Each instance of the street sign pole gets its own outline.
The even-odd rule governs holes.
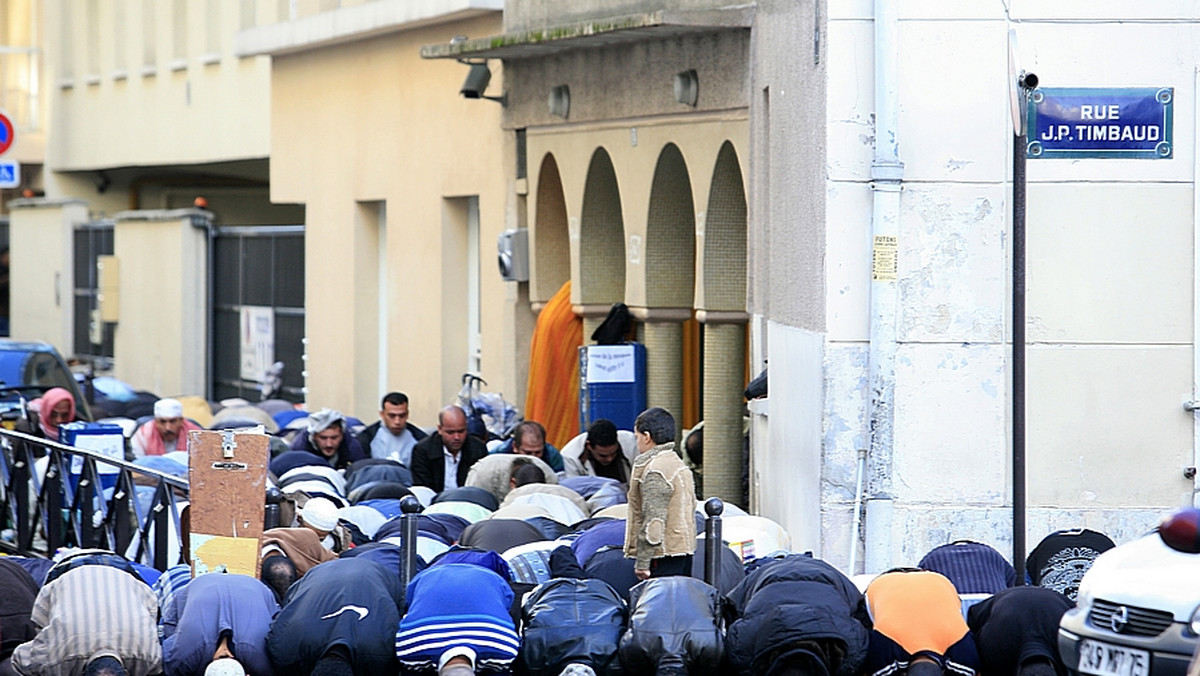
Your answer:
[[[1025,303],[1026,251],[1026,221],[1027,93],[1038,86],[1037,76],[1020,69],[1017,62],[1018,56],[1015,31],[1009,30],[1009,71],[1010,102],[1014,132],[1013,143],[1013,189],[1012,320],[1012,484],[1013,562],[1017,586],[1025,583],[1026,518],[1026,447],[1025,385],[1026,307]]]

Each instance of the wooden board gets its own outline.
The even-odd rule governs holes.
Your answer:
[[[189,432],[190,532],[189,551],[192,563],[192,575],[222,571],[258,576],[260,570],[265,498],[269,452],[269,440],[266,434],[249,430],[227,431],[200,430]]]

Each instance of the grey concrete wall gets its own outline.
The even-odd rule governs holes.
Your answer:
[[[510,0],[505,3],[504,19],[506,32],[524,31],[563,25],[581,21],[640,14],[662,10],[684,9],[688,10],[721,8],[735,3],[717,0]]]
[[[570,109],[566,122],[572,123],[743,108],[748,104],[749,84],[746,78],[749,52],[749,31],[741,30],[603,48],[572,51],[543,59],[507,61],[505,67],[508,102],[506,125],[516,128],[562,124],[564,119],[550,114],[547,101],[551,87],[566,85],[570,88]],[[699,99],[695,108],[674,99],[674,78],[677,73],[695,68],[699,82]]]
[[[790,326],[821,332],[825,329],[826,167],[826,54],[823,41],[815,48],[814,34],[824,35],[824,0],[813,3],[768,0],[757,4],[751,49],[751,112],[750,219],[748,301],[750,312]]]

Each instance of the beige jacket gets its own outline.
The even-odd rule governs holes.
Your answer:
[[[692,475],[674,449],[674,443],[670,442],[653,447],[637,457],[633,466],[628,495],[628,513],[624,551],[625,555],[635,559],[635,569],[648,570],[652,558],[694,554],[696,539],[694,485]]]

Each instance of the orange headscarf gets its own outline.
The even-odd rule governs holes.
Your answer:
[[[46,438],[55,441],[59,441],[59,430],[57,426],[50,426],[47,422],[50,413],[56,406],[64,401],[69,402],[68,421],[74,421],[76,416],[76,407],[73,397],[69,391],[61,387],[55,387],[46,391],[40,399],[40,404],[38,408],[40,427]]]

